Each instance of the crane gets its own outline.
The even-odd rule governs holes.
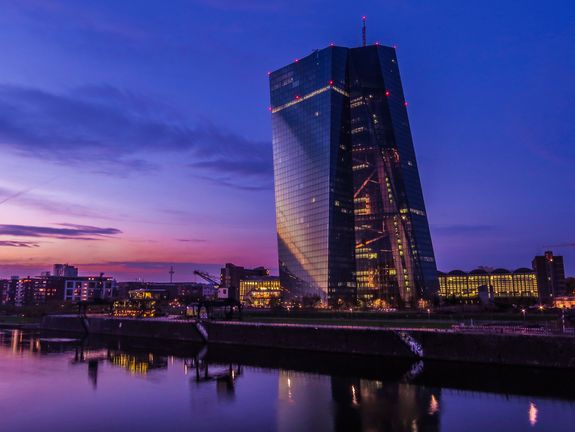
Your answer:
[[[198,270],[194,270],[194,274],[199,276],[217,288],[217,294],[216,299],[210,300],[205,299],[188,305],[188,311],[192,313],[192,315],[200,316],[200,310],[204,309],[208,319],[212,318],[215,309],[223,310],[225,318],[232,318],[234,310],[237,311],[241,320],[242,304],[235,299],[229,297],[228,288],[223,286],[207,273]]]
[[[214,280],[208,273],[197,270],[194,270],[194,274],[199,276],[203,279],[212,284],[217,288],[220,288],[221,284],[221,283]]]

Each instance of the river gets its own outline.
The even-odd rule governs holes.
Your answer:
[[[459,364],[412,362],[377,358],[224,347],[207,347],[184,344],[165,344],[136,339],[79,338],[28,331],[0,330],[0,431],[80,431],[133,432],[162,431],[376,431],[405,432],[572,431],[575,426],[575,393],[573,372],[524,368],[502,368]]]

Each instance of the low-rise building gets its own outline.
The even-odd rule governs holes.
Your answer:
[[[240,281],[253,277],[265,277],[269,276],[269,270],[264,267],[257,267],[253,269],[249,269],[229,263],[224,264],[226,265],[221,270],[220,278],[221,280],[221,288],[227,288],[229,292],[229,298],[232,298],[241,301],[242,297],[240,293]]]
[[[254,307],[269,307],[277,300],[281,300],[281,296],[282,292],[279,277],[275,276],[252,276],[244,279],[240,280],[239,289],[240,301],[243,305]]]
[[[444,301],[462,303],[472,303],[489,301],[539,303],[539,295],[536,272],[527,268],[522,268],[512,271],[500,268],[492,271],[477,269],[468,273],[457,269],[446,274],[439,271],[438,276],[440,287],[440,296]]]
[[[454,270],[448,273],[438,272],[438,277],[440,285],[440,296],[445,302],[468,303],[494,301],[520,303],[537,303],[543,305],[553,305],[553,299],[559,296],[564,296],[566,289],[563,262],[563,257],[555,256],[551,251],[547,251],[544,256],[536,256],[532,262],[533,268],[520,268],[514,271],[501,268],[495,269],[480,268],[469,272]]]
[[[575,308],[575,296],[559,296],[555,298],[554,297],[553,305],[554,307],[562,309],[568,309]]]
[[[78,302],[78,301],[109,300],[117,297],[117,285],[116,280],[112,277],[104,277],[102,273],[100,276],[96,276],[78,277],[69,279],[65,278],[64,297],[64,301]]]
[[[18,276],[13,276],[9,279],[0,280],[0,305],[9,305],[19,307],[45,304],[51,301],[62,301],[63,295],[64,280],[61,278],[57,278],[46,275],[35,277],[27,277],[21,278]]]
[[[119,297],[125,299],[129,297],[132,291],[153,292],[164,292],[167,300],[181,299],[194,300],[202,299],[207,295],[207,291],[214,291],[214,288],[206,284],[194,282],[154,282],[131,281],[127,282],[118,282]]]

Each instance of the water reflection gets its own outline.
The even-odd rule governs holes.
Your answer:
[[[217,395],[219,400],[234,400],[235,396],[236,381],[242,376],[242,366],[238,364],[211,364],[206,358],[207,348],[204,347],[197,355],[190,359],[184,359],[184,373],[187,375],[192,369],[194,372],[194,380],[197,385],[207,384],[212,382],[216,382],[216,387]]]
[[[447,366],[421,362],[407,363],[357,357],[291,353],[245,349],[157,344],[140,341],[94,338],[78,339],[13,330],[0,332],[0,417],[5,430],[18,431],[49,430],[72,431],[78,422],[88,425],[81,430],[124,431],[131,428],[141,431],[172,430],[220,430],[321,431],[325,430],[350,431],[431,432],[504,430],[514,432],[525,430],[570,430],[575,418],[574,394],[557,393],[549,387],[561,375],[567,383],[574,373],[561,371],[557,374],[520,369],[520,380],[515,381],[511,369],[500,372],[487,368],[452,365]],[[36,424],[19,408],[24,404],[35,407]]]
[[[425,431],[439,431],[439,411],[429,413],[429,402],[431,398],[440,399],[440,389],[432,389],[407,383],[384,383],[380,381],[339,378],[333,377],[331,381],[332,385],[332,396],[335,403],[335,414],[336,430],[385,430],[406,432]]]
[[[537,423],[538,410],[535,404],[536,403],[530,402],[529,407],[528,414],[529,418],[529,422],[531,426],[535,426]]]

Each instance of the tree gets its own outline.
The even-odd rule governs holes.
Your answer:
[[[318,296],[303,296],[302,301],[302,306],[305,308],[314,308],[318,306],[322,299]]]

